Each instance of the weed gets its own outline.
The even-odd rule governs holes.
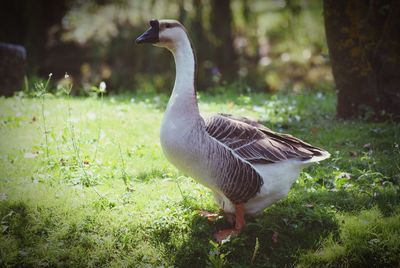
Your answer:
[[[208,263],[211,267],[216,268],[220,268],[224,267],[227,263],[227,256],[228,256],[230,252],[224,253],[223,253],[221,249],[221,245],[215,242],[211,241],[209,241],[211,246],[212,246],[208,254]]]
[[[48,132],[46,123],[45,108],[45,97],[47,93],[47,88],[50,80],[52,76],[52,73],[50,73],[47,80],[45,84],[42,83],[44,82],[39,82],[35,83],[35,87],[36,95],[37,97],[41,98],[41,110],[42,120],[43,132],[45,139],[45,146],[46,156],[48,160],[49,158],[49,151]]]
[[[132,186],[131,188],[129,177],[126,172],[126,166],[125,161],[123,157],[121,148],[120,143],[118,143],[119,155],[120,155],[121,163],[121,175],[124,183],[126,187],[127,191],[132,191]]]
[[[259,241],[257,236],[256,239],[254,250],[253,253],[251,260],[251,265],[253,265],[256,257],[259,252],[260,246]]]
[[[93,186],[97,184],[97,180],[93,180],[93,176],[89,176],[89,175],[84,166],[84,161],[82,161],[81,156],[80,147],[78,146],[75,134],[75,130],[74,125],[72,121],[72,111],[70,101],[71,103],[71,91],[73,86],[72,81],[69,81],[64,90],[67,95],[67,106],[68,114],[67,119],[69,127],[71,141],[75,155],[75,160],[80,168],[80,172],[82,172],[83,176],[82,175],[83,179],[80,178],[78,182],[82,184],[84,186]],[[103,198],[101,194],[94,188],[95,192],[102,198]],[[66,72],[65,77],[65,79],[69,79],[69,76]]]
[[[100,104],[101,106],[100,110],[102,110],[103,104],[103,96],[106,91],[106,84],[103,80],[99,85],[98,87],[92,87],[92,91],[97,94],[100,94]],[[102,127],[101,114],[103,113],[99,113],[99,117],[98,119],[99,125],[98,129],[96,142],[94,154],[92,161],[95,162],[96,160],[98,150],[98,146],[100,141],[101,127]]]

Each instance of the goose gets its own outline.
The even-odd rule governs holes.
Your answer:
[[[177,168],[210,189],[216,202],[224,213],[233,216],[234,224],[232,228],[221,230],[213,235],[218,242],[227,239],[233,235],[238,235],[245,226],[244,215],[259,215],[266,207],[287,196],[292,184],[297,178],[303,168],[311,164],[328,158],[330,155],[327,151],[311,145],[291,135],[278,133],[257,122],[244,117],[234,116],[222,113],[206,117],[200,116],[195,86],[196,63],[195,54],[186,29],[181,23],[175,20],[150,20],[150,28],[136,39],[136,44],[150,43],[158,47],[166,48],[172,52],[176,66],[175,83],[161,123],[160,136],[160,142],[163,152],[167,159]]]

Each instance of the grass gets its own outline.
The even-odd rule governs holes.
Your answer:
[[[311,267],[359,267],[370,266],[395,267],[400,265],[399,203],[400,163],[400,125],[393,123],[368,123],[361,121],[343,121],[335,119],[335,96],[329,93],[294,95],[269,95],[261,94],[237,95],[227,92],[218,95],[200,94],[200,109],[206,113],[223,112],[255,118],[273,129],[295,135],[332,153],[330,159],[305,170],[294,185],[288,197],[266,209],[262,216],[248,219],[247,229],[240,236],[220,245],[212,241],[212,233],[229,225],[222,219],[210,223],[199,215],[199,209],[218,211],[208,190],[185,176],[168,163],[162,154],[159,142],[159,126],[168,97],[163,95],[74,98],[53,97],[47,94],[45,99],[17,97],[0,99],[0,266],[36,266],[109,267],[143,266],[282,267],[288,266]]]

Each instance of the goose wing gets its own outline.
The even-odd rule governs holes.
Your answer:
[[[242,117],[236,117],[226,114],[217,114],[210,117],[205,120],[206,128],[208,134],[231,149],[239,156],[248,162],[252,163],[267,164],[274,163],[290,159],[297,159],[303,161],[308,160],[315,156],[322,156],[327,152],[302,141],[299,139],[287,134],[283,134],[275,132],[264,126],[252,120]]]
[[[236,117],[225,114],[217,114],[213,116],[205,119],[205,124],[206,130],[209,135],[230,150],[217,150],[218,154],[213,161],[221,161],[218,165],[218,186],[223,193],[228,198],[234,203],[243,203],[254,197],[260,190],[264,182],[261,176],[254,168],[252,164],[268,164],[275,163],[289,159],[298,159],[302,161],[309,160],[315,156],[330,155],[323,150],[308,144],[290,135],[277,133],[262,125],[249,119],[242,117]]]

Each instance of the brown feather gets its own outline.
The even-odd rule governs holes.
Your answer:
[[[245,160],[251,163],[261,163],[266,164],[271,163],[275,163],[289,159],[297,159],[303,161],[310,159],[315,156],[321,156],[325,151],[317,147],[311,145],[299,139],[287,134],[283,134],[275,132],[257,122],[251,120],[243,117],[236,117],[226,114],[218,114],[206,119],[206,130],[208,134],[227,146]]]

